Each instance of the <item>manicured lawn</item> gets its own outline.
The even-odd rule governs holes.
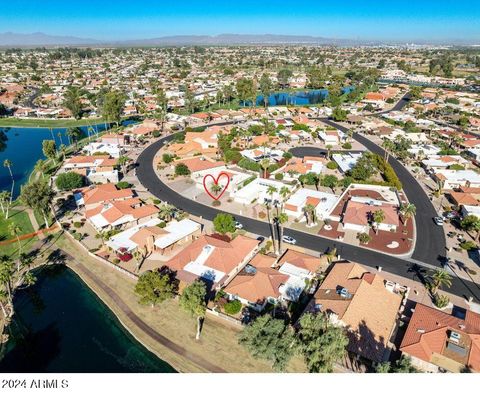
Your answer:
[[[30,118],[26,119],[12,118],[0,118],[0,126],[7,127],[47,127],[60,128],[81,126],[88,125],[98,124],[104,122],[102,118],[88,119],[75,120],[71,119],[32,119]]]
[[[34,230],[27,213],[23,211],[12,210],[7,221],[3,215],[4,214],[0,214],[0,241],[6,240],[14,238],[10,233],[9,226],[10,222],[14,222],[22,229],[21,234],[25,234],[33,232]],[[16,241],[5,245],[0,245],[0,254],[6,254],[12,256],[18,252],[18,244]],[[37,236],[32,238],[23,240],[20,243],[23,252],[27,252],[32,245],[37,241]]]
[[[15,238],[10,235],[9,226],[11,222],[15,222],[22,230],[21,234],[25,234],[33,232],[34,230],[27,213],[23,211],[11,210],[8,221],[3,214],[0,214],[0,241]]]

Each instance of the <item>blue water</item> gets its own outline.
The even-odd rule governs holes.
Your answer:
[[[84,373],[106,372],[119,373],[137,373],[141,372],[170,373],[175,371],[172,367],[152,353],[132,337],[108,308],[71,270],[64,266],[56,266],[43,269],[37,273],[37,283],[29,288],[17,292],[14,298],[15,314],[9,330],[10,337],[3,358],[0,357],[0,373],[9,372],[69,373],[73,372]]]
[[[6,190],[10,191],[11,187],[11,180],[8,169],[3,166],[4,159],[12,160],[12,172],[15,180],[14,197],[17,197],[20,193],[20,187],[27,182],[35,164],[38,160],[44,158],[42,150],[42,141],[55,139],[58,148],[62,143],[69,146],[69,141],[66,135],[67,128],[12,128],[0,127],[0,131],[3,131],[8,139],[0,149],[0,191]],[[86,138],[88,127],[90,127],[99,132],[106,130],[104,123],[99,125],[80,127]],[[134,123],[131,119],[122,123],[128,125]],[[61,138],[57,135],[61,133]]]
[[[268,106],[299,105],[309,105],[322,103],[328,96],[328,89],[318,89],[316,90],[302,91],[289,93],[285,92],[274,93],[268,97]],[[258,96],[256,100],[256,106],[264,106],[264,96]],[[351,87],[346,87],[342,89],[342,93],[347,93],[351,92],[355,88]],[[250,105],[247,101],[245,105]]]

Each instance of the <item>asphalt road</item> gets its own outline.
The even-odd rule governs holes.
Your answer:
[[[342,258],[354,261],[373,267],[380,266],[386,271],[411,279],[419,281],[428,269],[420,264],[414,263],[406,259],[392,256],[355,246],[290,229],[285,229],[285,234],[294,237],[297,241],[297,245],[324,253],[329,248],[335,247]],[[165,142],[173,139],[173,134],[155,142],[143,150],[137,160],[136,174],[141,184],[156,197],[190,213],[211,220],[218,214],[217,209],[201,204],[183,196],[170,188],[159,179],[154,169],[153,162],[155,156]],[[454,277],[449,292],[466,298],[472,296],[480,302],[480,287],[474,283]],[[270,236],[269,227],[266,223],[242,216],[236,216],[247,231],[264,236]],[[440,248],[425,239],[417,238],[417,248],[422,249],[425,241],[428,245],[419,255],[425,255],[428,261],[432,260],[428,251],[430,247]],[[417,210],[423,207],[421,203],[417,206]],[[434,265],[439,265],[437,260]],[[410,201],[415,202],[415,198]]]

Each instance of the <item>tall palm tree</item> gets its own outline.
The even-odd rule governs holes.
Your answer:
[[[267,172],[268,168],[270,165],[270,160],[267,158],[265,158],[260,161],[260,165],[264,173],[264,178],[268,177],[267,176]]]
[[[4,191],[0,192],[0,207],[2,211],[3,214],[7,213],[6,212],[6,207],[9,201],[10,197],[10,193],[7,191]]]
[[[12,258],[6,255],[2,255],[0,258],[0,285],[3,285],[6,291],[6,295],[7,303],[10,307],[11,312],[10,313],[10,317],[13,313],[13,306],[12,302],[13,298],[12,289],[13,267],[13,263]]]
[[[400,208],[400,212],[403,217],[404,221],[404,225],[406,225],[409,219],[414,217],[416,213],[416,207],[415,205],[411,203],[406,203],[408,204],[402,204],[402,206]]]
[[[434,273],[429,276],[430,282],[430,290],[433,295],[436,295],[440,287],[444,286],[448,288],[449,287],[450,287],[452,283],[452,279],[450,274],[444,269],[437,269]]]
[[[9,231],[11,236],[16,237],[18,246],[18,253],[20,256],[21,252],[21,245],[19,235],[21,234],[22,230],[20,226],[14,222],[11,222],[9,225]]]
[[[274,224],[270,211],[271,207],[271,201],[267,199],[265,199],[264,204],[265,207],[267,212],[267,217],[269,225],[272,238],[272,241],[275,254],[276,254],[276,248],[277,248],[276,244],[276,240]]]
[[[216,195],[222,190],[222,186],[218,184],[215,184],[215,183],[211,185],[210,190]]]
[[[12,184],[11,186],[10,197],[8,204],[7,202],[6,215],[6,219],[8,219],[10,207],[12,203],[14,190],[15,184],[15,182],[12,170],[13,163],[8,159],[5,159],[3,165],[4,167],[8,169],[10,176]]]
[[[288,197],[288,196],[290,193],[290,191],[288,187],[284,186],[283,185],[280,189],[279,193],[282,198],[282,201],[285,202]]]
[[[280,256],[282,253],[283,236],[284,230],[284,224],[288,222],[288,215],[284,212],[282,212],[276,216],[276,222],[278,226],[278,230],[279,234],[278,239],[278,252]]]
[[[315,211],[315,207],[311,204],[307,204],[303,207],[303,211],[306,217],[307,223],[307,227],[311,221],[312,225],[315,224],[316,216]]]

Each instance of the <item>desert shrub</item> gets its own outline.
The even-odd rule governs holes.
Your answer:
[[[283,180],[284,176],[282,173],[276,173],[275,175],[275,179],[277,180],[281,180],[279,181]]]
[[[171,163],[174,159],[174,156],[170,154],[166,153],[162,155],[162,161],[167,164]]]
[[[133,185],[130,183],[123,181],[121,181],[116,184],[116,185],[118,189],[127,189],[132,187]]]
[[[165,228],[166,226],[166,222],[162,221],[163,222],[160,222],[157,226],[160,228]]]
[[[348,150],[352,149],[352,144],[349,142],[347,142],[343,144],[342,147],[344,149]]]
[[[73,224],[74,227],[78,229],[82,227],[83,225],[83,223],[78,221],[75,221]]]
[[[450,299],[445,295],[436,295],[433,301],[436,307],[440,308],[444,308],[447,307],[450,301]]]

